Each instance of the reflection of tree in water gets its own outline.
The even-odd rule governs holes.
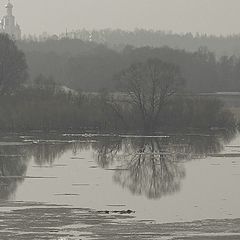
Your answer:
[[[141,138],[99,137],[78,139],[80,142],[63,142],[59,143],[49,142],[43,142],[36,144],[17,146],[12,145],[0,146],[0,199],[9,199],[15,192],[19,184],[23,181],[26,174],[28,165],[32,158],[38,166],[47,165],[51,165],[67,151],[71,151],[77,156],[81,151],[85,150],[90,151],[95,150],[97,162],[102,168],[118,168],[114,174],[114,181],[125,187],[129,188],[132,193],[145,195],[150,198],[159,198],[165,195],[173,193],[180,190],[181,182],[185,175],[183,160],[188,160],[205,157],[210,153],[217,153],[223,149],[223,145],[231,140],[234,135],[234,133],[227,133],[214,136],[188,135],[183,135],[173,136],[169,138]]]
[[[24,180],[30,160],[33,158],[36,164],[40,166],[46,164],[51,165],[57,159],[66,151],[73,148],[71,144],[31,144],[33,145],[9,146],[1,146],[0,149],[0,199],[5,200],[10,199],[17,189],[17,188]]]
[[[51,165],[58,159],[67,151],[69,150],[76,154],[84,149],[89,149],[91,145],[87,142],[77,143],[61,142],[63,143],[53,143],[46,142],[42,143],[26,145],[10,145],[0,146],[0,200],[5,200],[10,199],[15,192],[16,192],[17,188],[24,180],[30,160],[33,159],[35,163],[39,166],[47,165]]]
[[[181,182],[185,176],[184,161],[200,158],[204,158],[211,153],[217,153],[223,149],[223,144],[230,139],[228,133],[227,139],[222,135],[180,135],[167,138],[140,138],[118,139],[118,141],[106,140],[94,146],[97,153],[97,161],[100,166],[104,168],[113,168],[114,172],[114,181],[122,186],[122,187],[127,188],[134,194],[147,196],[149,198],[160,198],[166,195],[175,193],[180,190]]]
[[[120,152],[122,147],[121,143],[121,139],[117,138],[104,138],[106,139],[102,139],[95,144],[94,144],[93,148],[97,151],[96,157],[98,165],[102,167],[102,168],[106,168],[110,166],[112,164],[114,164],[115,156]]]
[[[68,143],[52,144],[46,143],[42,143],[44,144],[36,144],[32,146],[31,150],[31,154],[33,158],[35,163],[39,166],[45,165],[47,164],[51,165],[58,159],[67,151],[72,149],[73,148],[72,144]]]
[[[100,166],[105,168],[112,166],[117,167],[114,176],[114,181],[127,188],[134,194],[145,195],[150,198],[159,198],[167,194],[170,194],[180,190],[181,181],[185,176],[185,171],[182,165],[177,163],[168,150],[164,139],[156,138],[142,138],[136,139],[133,138],[129,139],[120,139],[113,141],[107,139],[95,146],[97,151],[97,160]]]
[[[66,152],[70,150],[75,155],[76,155],[83,150],[90,150],[91,146],[87,140],[85,139],[77,141],[70,141],[73,139],[66,139],[64,140],[40,140],[38,144],[34,144],[31,149],[31,153],[36,164],[39,166],[47,164],[51,165],[57,160],[62,157],[62,155]]]
[[[139,143],[137,150],[135,145],[132,149],[134,153],[126,157],[122,163],[121,168],[127,169],[122,171],[116,171],[114,177],[114,181],[129,189],[134,194],[145,195],[149,198],[159,198],[165,195],[173,193],[180,190],[181,181],[185,176],[185,171],[182,165],[175,162],[176,159],[172,157],[171,153],[167,151],[166,147],[162,147],[159,139],[142,139]]]
[[[19,183],[20,183],[24,180],[23,179],[16,176],[23,176],[25,175],[27,170],[27,166],[31,156],[30,157],[29,153],[25,147],[21,146],[1,146],[0,151],[0,199],[9,199],[14,192],[15,192],[17,188]]]

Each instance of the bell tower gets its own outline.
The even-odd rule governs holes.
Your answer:
[[[6,14],[2,19],[0,22],[0,32],[6,33],[7,34],[11,37],[18,40],[19,39],[21,39],[21,30],[19,25],[15,23],[15,18],[13,15],[13,7],[12,3],[8,0],[8,2],[5,6],[6,10]]]
[[[8,16],[12,16],[13,5],[11,4],[10,0],[8,0],[8,4],[4,7],[7,9],[7,14]]]

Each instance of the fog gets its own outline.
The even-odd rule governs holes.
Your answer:
[[[24,33],[41,33],[44,31],[51,33],[65,32],[66,28],[70,30],[82,28],[92,29],[109,28],[133,29],[138,28],[170,30],[174,32],[196,32],[221,35],[225,35],[235,33],[239,33],[239,26],[240,16],[239,14],[240,4],[239,0],[169,0],[76,0],[53,0],[49,1],[35,0],[12,0],[14,7],[14,13]],[[5,10],[3,6],[0,11],[2,16]],[[1,5],[4,5],[4,1],[1,1]]]

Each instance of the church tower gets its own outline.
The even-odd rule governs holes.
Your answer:
[[[11,0],[8,0],[8,2],[6,6],[5,5],[6,10],[6,14],[2,19],[0,23],[0,32],[6,33],[7,34],[11,37],[17,40],[21,39],[21,30],[19,25],[15,23],[15,18],[13,15],[13,6],[10,1]]]
[[[9,0],[7,5],[5,7],[7,10],[7,14],[8,16],[12,16],[12,12],[13,6],[10,2],[10,0]]]

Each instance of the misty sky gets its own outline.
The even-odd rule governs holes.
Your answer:
[[[89,29],[112,28],[130,29],[141,28],[164,30],[171,30],[174,32],[196,32],[212,34],[223,34],[240,33],[240,0],[12,0],[14,7],[14,13],[24,33],[40,33],[44,31],[51,33],[56,33],[65,32],[66,27],[70,30],[84,28]],[[5,11],[4,7],[6,0],[0,1],[2,6],[0,10],[2,16]]]

